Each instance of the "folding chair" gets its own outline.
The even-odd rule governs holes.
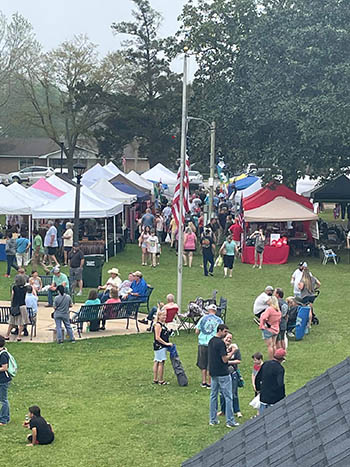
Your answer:
[[[167,324],[172,324],[176,325],[175,331],[177,332],[177,335],[179,335],[179,333],[178,329],[181,324],[181,322],[178,316],[178,313],[179,309],[177,306],[172,308],[167,308],[166,311],[167,314],[165,322]]]
[[[223,297],[220,297],[220,301],[217,307],[216,315],[220,317],[223,321],[225,324],[226,320],[227,304],[227,299]]]
[[[322,251],[323,255],[322,264],[324,265],[328,263],[328,261],[333,260],[334,263],[336,266],[339,261],[339,259],[336,253],[331,249],[326,249],[324,245],[323,244],[320,248]]]

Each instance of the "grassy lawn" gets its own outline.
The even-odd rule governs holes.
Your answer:
[[[189,387],[183,388],[178,387],[169,360],[166,364],[166,376],[171,384],[166,387],[152,386],[153,337],[149,334],[104,338],[78,342],[75,346],[68,343],[61,346],[51,344],[9,343],[9,349],[15,356],[19,365],[19,372],[10,389],[12,420],[9,426],[1,428],[1,445],[6,447],[6,460],[1,463],[6,466],[113,466],[175,466],[217,440],[227,432],[224,423],[217,427],[208,427],[209,390],[200,388],[200,373],[196,366],[197,341],[194,334],[182,333],[174,339],[189,379]],[[236,264],[233,279],[222,280],[222,269],[216,270],[214,278],[203,276],[200,257],[196,255],[193,269],[184,268],[184,304],[197,296],[210,297],[213,289],[227,298],[229,306],[227,322],[242,353],[241,371],[246,381],[246,386],[239,390],[243,423],[255,413],[248,405],[253,396],[250,381],[252,363],[251,355],[258,350],[267,353],[259,331],[252,319],[252,305],[255,297],[268,285],[279,286],[285,289],[288,296],[291,292],[290,277],[296,266],[297,260],[282,266],[265,266],[261,271],[253,269],[248,265]],[[343,261],[338,265],[321,266],[318,259],[308,259],[310,269],[322,282],[321,293],[314,307],[321,323],[301,342],[290,342],[285,366],[287,393],[293,392],[309,380],[349,355],[347,294],[350,268],[343,253]],[[160,268],[140,267],[140,249],[129,245],[126,250],[104,267],[105,278],[108,267],[118,266],[124,279],[129,271],[142,268],[146,279],[155,289],[152,296],[152,304],[164,299],[167,293],[176,291],[176,255],[164,247]],[[20,426],[27,409],[31,404],[39,404],[44,415],[55,427],[56,439],[52,446],[25,448],[26,430]],[[10,280],[1,278],[0,300],[8,298]],[[0,263],[0,273],[3,274],[5,265]]]

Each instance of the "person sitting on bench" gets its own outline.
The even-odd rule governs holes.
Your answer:
[[[158,307],[154,306],[149,313],[146,318],[137,321],[141,322],[140,323],[148,325],[148,321],[154,322],[153,321],[154,317],[158,310],[163,310],[172,309],[176,308],[179,309],[178,305],[175,302],[175,298],[173,294],[168,294],[166,298],[168,302],[164,305],[165,304],[159,302]],[[150,325],[147,329],[147,331],[151,331],[152,330],[152,326]]]

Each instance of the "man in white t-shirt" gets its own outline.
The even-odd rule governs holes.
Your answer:
[[[296,296],[300,295],[301,291],[298,286],[301,280],[303,273],[304,269],[308,267],[307,263],[302,261],[303,262],[300,262],[298,267],[293,273],[291,279],[291,283],[293,286],[293,292],[294,296]],[[310,275],[312,276],[311,272]]]
[[[255,324],[260,324],[260,315],[267,309],[269,300],[273,294],[274,288],[271,286],[267,286],[264,292],[263,292],[256,298],[253,306],[254,320]]]
[[[44,240],[44,246],[46,250],[45,252],[48,256],[49,261],[50,265],[52,260],[53,261],[57,267],[59,264],[56,258],[56,253],[58,244],[57,237],[57,230],[55,226],[53,221],[48,221],[48,230],[46,233]]]

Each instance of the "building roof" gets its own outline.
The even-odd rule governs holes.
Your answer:
[[[350,357],[341,362],[267,410],[260,416],[248,421],[238,428],[231,431],[219,441],[205,449],[195,456],[183,463],[183,467],[291,467],[295,466],[310,467],[344,467],[350,465]]]
[[[47,138],[0,138],[0,157],[38,157],[42,155],[58,151],[60,151],[59,147],[51,139]]]
[[[0,138],[0,157],[34,157],[47,158],[48,156],[59,155],[61,151],[60,147],[55,142],[48,138]],[[80,151],[90,154],[90,158],[97,158],[98,154],[91,149],[77,145],[76,149],[77,154]]]

